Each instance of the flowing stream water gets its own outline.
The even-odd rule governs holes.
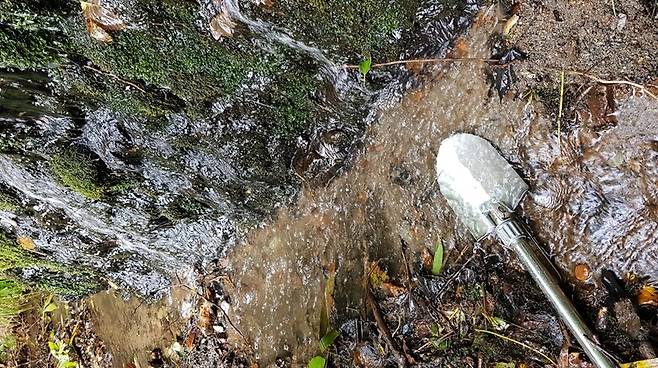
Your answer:
[[[323,188],[303,190],[295,206],[280,210],[272,223],[250,233],[246,242],[236,247],[228,256],[234,277],[232,317],[266,362],[279,355],[291,355],[295,360],[313,353],[320,326],[320,311],[324,302],[324,285],[332,269],[336,268],[336,305],[339,315],[349,315],[361,307],[365,262],[380,259],[391,264],[390,270],[399,271],[401,237],[417,256],[423,247],[433,248],[438,238],[443,240],[449,254],[475,242],[456,219],[440,193],[435,176],[435,157],[441,140],[459,131],[477,134],[492,142],[529,183],[531,189],[521,208],[541,243],[547,246],[562,270],[568,275],[576,263],[587,263],[596,274],[605,267],[621,274],[631,271],[658,278],[658,251],[655,246],[658,230],[658,215],[656,204],[658,165],[658,102],[647,97],[631,96],[619,102],[618,125],[600,133],[584,125],[558,138],[552,121],[548,120],[538,106],[521,99],[506,98],[501,101],[490,98],[484,62],[462,62],[438,67],[420,87],[406,94],[396,106],[382,110],[379,121],[367,131],[365,143],[352,168]],[[489,37],[494,28],[491,21],[483,18],[471,30],[460,47],[461,57],[488,58],[490,53]],[[489,251],[500,252],[499,248],[489,244]]]

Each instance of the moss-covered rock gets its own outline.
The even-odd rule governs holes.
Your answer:
[[[56,178],[65,186],[89,199],[96,200],[100,199],[103,194],[103,189],[101,185],[97,184],[97,180],[99,174],[92,157],[84,153],[79,152],[73,148],[66,148],[61,151],[52,155],[49,161],[49,165]]]
[[[103,287],[103,283],[90,271],[74,266],[69,266],[57,263],[22,249],[8,234],[0,229],[0,288],[5,281],[11,284],[13,290],[18,289],[22,290],[28,287],[32,287],[66,297],[78,297],[87,295]],[[22,271],[28,268],[32,270],[29,277],[24,280]],[[0,299],[2,299],[2,290],[0,290]]]
[[[275,1],[272,9],[261,7],[251,7],[250,12],[291,31],[295,39],[302,40],[323,50],[329,51],[332,56],[340,61],[358,61],[364,53],[370,53],[379,60],[396,59],[404,46],[399,41],[400,35],[413,29],[415,13],[422,1],[416,0],[389,1],[373,0],[352,1],[348,0],[282,0]]]
[[[0,211],[8,211],[13,212],[18,210],[18,202],[11,196],[7,194],[0,191]]]

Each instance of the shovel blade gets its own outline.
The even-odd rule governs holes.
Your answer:
[[[444,140],[440,146],[436,165],[438,182],[443,195],[460,220],[478,240],[484,237],[494,230],[494,226],[486,215],[488,209],[495,204],[503,204],[512,210],[516,208],[527,191],[528,186],[509,164],[491,144],[483,138],[470,134],[461,133],[452,136]]]

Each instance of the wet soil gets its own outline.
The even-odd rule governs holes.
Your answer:
[[[94,329],[102,340],[107,344],[112,355],[112,367],[120,368],[137,361],[141,366],[146,366],[153,358],[152,352],[158,350],[171,356],[171,347],[186,328],[188,320],[196,306],[193,297],[188,289],[178,287],[171,290],[170,297],[156,303],[151,303],[134,297],[126,300],[115,292],[99,293],[89,299],[92,314],[91,319]]]
[[[514,11],[519,17],[517,24],[510,34],[510,43],[527,53],[533,67],[547,67],[591,72],[606,78],[627,79],[641,83],[649,82],[658,75],[658,40],[657,21],[652,2],[635,0],[596,1],[520,1]]]

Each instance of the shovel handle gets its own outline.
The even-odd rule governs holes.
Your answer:
[[[595,343],[594,335],[577,311],[570,300],[564,293],[554,272],[546,266],[551,263],[544,254],[538,254],[533,238],[514,218],[497,225],[496,232],[502,242],[507,246],[513,248],[524,267],[530,274],[551,303],[594,365],[598,368],[617,368],[618,366],[609,359]]]

